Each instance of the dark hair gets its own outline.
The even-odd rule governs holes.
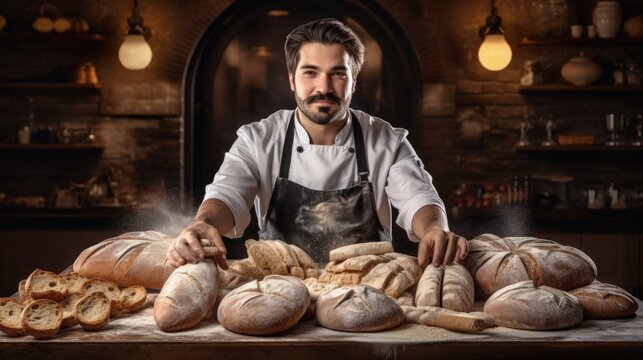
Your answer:
[[[284,47],[287,67],[289,73],[294,73],[300,58],[299,50],[304,43],[311,43],[315,42],[328,45],[333,44],[338,44],[342,45],[349,55],[351,59],[351,66],[354,77],[358,74],[361,69],[364,59],[364,46],[357,34],[350,28],[336,19],[328,18],[313,21],[296,27],[286,38]]]

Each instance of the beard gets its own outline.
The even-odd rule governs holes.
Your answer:
[[[318,93],[303,99],[297,96],[295,91],[295,97],[298,108],[306,117],[315,123],[320,125],[324,125],[343,119],[349,106],[350,99],[343,100],[331,93],[324,94]],[[310,105],[317,100],[331,101],[339,105],[336,110],[329,106],[317,106],[318,110],[314,110],[315,105]]]

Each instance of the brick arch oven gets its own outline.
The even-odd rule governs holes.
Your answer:
[[[225,153],[236,139],[236,131],[241,125],[259,120],[277,110],[294,108],[295,102],[289,87],[283,51],[283,43],[286,35],[295,26],[318,18],[333,17],[348,23],[360,36],[365,44],[367,53],[364,67],[358,78],[351,106],[385,119],[395,126],[411,129],[417,126],[414,121],[420,118],[420,101],[422,89],[422,78],[416,52],[403,31],[390,14],[380,5],[372,1],[303,1],[299,0],[265,1],[239,0],[227,5],[214,6],[210,3],[209,13],[201,15],[200,27],[214,12],[218,12],[199,37],[188,58],[184,79],[184,120],[183,165],[184,193],[187,205],[197,207],[203,196],[204,188],[210,181],[222,162]],[[244,256],[243,242],[226,240],[231,259]],[[256,238],[258,227],[252,210],[253,219],[243,238]],[[406,234],[398,228],[393,238],[406,240]],[[410,244],[404,240],[396,249],[407,249]]]

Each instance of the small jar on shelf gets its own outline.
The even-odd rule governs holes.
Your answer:
[[[641,83],[640,66],[640,62],[637,60],[627,60],[626,63],[626,81],[627,85],[640,85]]]

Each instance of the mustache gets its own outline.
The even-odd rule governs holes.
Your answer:
[[[304,102],[307,104],[311,104],[313,102],[318,100],[331,101],[336,103],[340,103],[341,99],[335,95],[331,93],[323,94],[320,93],[316,94],[306,98]]]

